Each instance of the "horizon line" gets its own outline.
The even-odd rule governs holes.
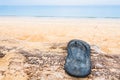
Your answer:
[[[116,19],[120,19],[120,17],[108,17],[110,16],[103,17],[99,17],[87,16],[31,16],[21,15],[17,16],[19,15],[0,15],[0,17],[45,17],[56,18],[60,17],[58,18],[107,18]]]
[[[38,5],[32,4],[33,5],[29,4],[25,5],[27,4],[18,5],[16,4],[14,5],[0,5],[1,6],[120,6],[120,4],[88,4],[76,5]]]

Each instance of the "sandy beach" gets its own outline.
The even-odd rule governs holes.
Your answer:
[[[103,51],[109,54],[120,54],[120,19],[100,19],[90,18],[82,19],[62,18],[48,18],[30,17],[0,17],[0,39],[8,39],[18,40],[28,45],[21,45],[19,44],[20,47],[24,46],[32,48],[41,49],[41,48],[45,49],[42,43],[66,43],[72,39],[79,39],[83,40],[87,42],[91,45],[95,45],[97,46]],[[4,43],[0,43],[1,45],[5,45]],[[10,44],[8,43],[7,45],[9,46]]]
[[[0,80],[119,80],[120,78],[120,61],[120,19],[112,19],[80,18],[53,18],[31,17],[0,17]],[[92,71],[91,73],[88,77],[84,78],[78,78],[72,77],[66,74],[64,70],[65,57],[67,54],[66,49],[67,43],[72,39],[78,39],[83,40],[90,44],[91,46],[91,51]]]

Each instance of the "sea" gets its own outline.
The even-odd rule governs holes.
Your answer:
[[[87,5],[77,6],[79,5],[75,6],[77,5],[71,6],[60,6],[46,5],[42,6],[38,5],[34,5],[30,6],[32,5],[27,6],[23,5],[25,6],[20,5],[18,6],[3,5],[1,6],[0,7],[0,16],[25,16],[40,17],[61,17],[72,18],[70,17],[79,18],[120,18],[120,5]]]

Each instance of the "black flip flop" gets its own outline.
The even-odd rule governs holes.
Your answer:
[[[65,70],[69,75],[77,77],[84,77],[88,76],[91,72],[91,65],[90,52],[90,48],[89,44],[81,40],[72,40],[68,43],[67,47],[67,51],[68,55],[67,54],[66,61],[64,67]]]

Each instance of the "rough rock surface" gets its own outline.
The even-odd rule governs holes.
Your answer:
[[[54,45],[48,44],[52,46],[50,46],[51,51],[44,51],[36,49],[31,50],[16,48],[18,47],[14,47],[0,46],[0,80],[120,80],[120,54],[112,55],[108,54],[110,55],[101,52],[98,47],[92,46],[91,47],[91,55],[92,67],[92,71],[90,75],[88,77],[84,78],[78,78],[72,77],[65,73],[64,68],[65,58],[67,54],[66,51],[65,43],[55,44],[56,43],[52,44]],[[56,49],[61,49],[61,53],[60,50],[58,53]]]

